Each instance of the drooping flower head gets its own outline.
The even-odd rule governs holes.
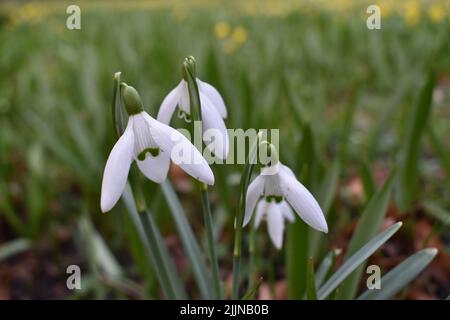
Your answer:
[[[258,200],[262,197],[271,203],[272,199],[279,203],[285,200],[294,210],[308,225],[317,230],[326,233],[328,232],[327,224],[322,211],[319,205],[313,196],[296,178],[294,174],[289,168],[278,161],[273,165],[263,168],[260,175],[255,178],[249,186],[247,190],[245,215],[243,225],[245,226],[250,220]],[[271,210],[275,210],[272,204]]]
[[[126,129],[113,148],[106,163],[103,176],[101,195],[101,210],[105,212],[110,211],[118,201],[123,192],[131,164],[134,160],[141,171],[147,178],[157,183],[161,183],[166,179],[171,159],[187,173],[202,182],[210,185],[214,185],[214,176],[209,166],[198,150],[194,147],[188,139],[178,131],[156,120],[144,111],[141,99],[137,91],[132,87],[122,83],[124,104],[129,117]]]
[[[214,136],[213,141],[205,141],[206,146],[218,157],[222,159],[227,159],[229,148],[229,143],[227,129],[224,120],[227,116],[227,109],[223,99],[219,92],[211,85],[196,78],[195,78],[198,89],[201,107],[201,118],[202,122],[203,138],[210,136]],[[184,77],[180,82],[164,99],[161,105],[158,113],[157,120],[166,124],[169,124],[178,105],[178,117],[185,119],[188,123],[192,120],[189,90],[187,81]],[[188,57],[192,63],[195,67],[195,61],[192,57]],[[204,134],[209,130],[218,134]]]

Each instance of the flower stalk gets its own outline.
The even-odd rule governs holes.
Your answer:
[[[213,225],[209,200],[208,187],[205,183],[200,183],[200,189],[202,206],[202,210],[206,233],[207,239],[209,260],[211,264],[212,272],[212,282],[214,298],[218,299],[222,299],[223,297],[219,272],[218,260],[216,250],[213,232]],[[195,122],[202,121],[201,103],[198,85],[196,79],[196,70],[195,59],[191,56],[185,59],[182,70],[184,80],[186,81],[189,95],[190,109],[190,114],[192,118],[191,125],[191,136],[193,136]]]
[[[246,208],[246,201],[247,191],[255,163],[256,155],[257,148],[259,143],[260,136],[258,133],[258,137],[251,147],[248,155],[245,169],[243,174],[241,178],[240,187],[240,191],[239,206],[235,221],[236,225],[234,244],[233,255],[232,297],[233,300],[239,299],[240,271],[241,267],[242,245],[242,236],[243,224],[244,216]]]

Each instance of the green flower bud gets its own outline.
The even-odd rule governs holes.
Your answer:
[[[190,57],[186,57],[183,63],[182,73],[184,81],[188,81],[188,71],[191,75],[191,76],[195,78],[196,76],[196,62],[194,57],[192,56],[188,56]]]
[[[129,86],[125,83],[122,82],[123,90],[123,98],[126,110],[129,116],[130,115],[134,115],[139,113],[143,111],[143,104],[139,94],[135,88],[131,86]]]

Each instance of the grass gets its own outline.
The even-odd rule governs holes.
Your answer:
[[[196,56],[198,77],[212,84],[222,93],[228,107],[227,128],[280,128],[280,159],[305,179],[310,189],[327,208],[330,235],[326,237],[309,234],[310,254],[322,258],[354,221],[358,220],[372,195],[395,166],[401,174],[392,194],[409,199],[398,204],[400,217],[428,215],[437,235],[448,242],[448,228],[441,228],[450,210],[448,164],[450,125],[450,67],[449,16],[440,17],[434,5],[425,6],[418,18],[414,16],[414,4],[392,8],[388,16],[382,19],[382,29],[371,31],[365,27],[365,12],[359,4],[339,13],[323,4],[265,1],[233,2],[228,6],[200,1],[189,4],[133,1],[109,7],[103,2],[81,4],[83,29],[70,31],[65,28],[65,3],[55,2],[19,7],[10,2],[0,9],[0,221],[0,243],[30,243],[32,250],[38,251],[43,242],[57,243],[59,231],[68,229],[72,240],[81,232],[77,228],[87,213],[111,252],[123,270],[119,280],[136,282],[144,287],[141,297],[160,297],[155,277],[142,253],[144,249],[133,233],[134,227],[124,214],[125,207],[122,203],[106,216],[100,213],[99,198],[103,167],[115,140],[110,108],[114,72],[122,70],[122,79],[138,89],[148,112],[155,117],[163,97],[181,80],[181,63],[189,55]],[[217,184],[210,190],[215,234],[223,278],[227,279],[232,269],[233,222],[238,203],[239,181],[243,165],[213,166]],[[147,204],[177,263],[182,279],[191,283],[191,271],[179,249],[179,239],[161,188],[145,180]],[[189,196],[197,193],[176,170],[172,169],[172,179],[193,230],[201,230],[200,198]],[[284,256],[273,249],[262,231],[256,239],[273,260],[256,258],[257,269],[268,279],[273,261],[275,278],[283,278]],[[91,255],[76,247],[75,253],[93,276],[97,297],[123,295],[123,286],[112,286],[97,276]],[[434,72],[435,85],[429,114],[421,119],[417,100],[430,72]],[[355,195],[348,187],[353,178],[366,187]],[[411,176],[416,176],[414,192],[401,187]],[[55,265],[66,253],[60,247],[51,255]],[[207,245],[202,232],[195,232],[204,253]],[[187,291],[195,298],[199,293],[190,284]],[[314,274],[304,262],[303,274]],[[302,296],[312,284],[303,283]],[[94,291],[86,290],[84,297],[92,296]]]

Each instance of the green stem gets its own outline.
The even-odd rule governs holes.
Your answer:
[[[256,229],[253,224],[253,221],[251,221],[250,226],[251,230],[250,230],[249,251],[249,256],[248,277],[248,291],[252,290],[254,288],[255,282],[254,283],[256,264]]]
[[[214,243],[212,219],[208,195],[208,189],[206,184],[202,184],[200,188],[201,194],[203,216],[206,230],[208,246],[209,258],[212,269],[212,277],[214,296],[217,300],[222,298],[222,292],[220,282],[218,262]],[[189,57],[184,60],[182,71],[184,80],[187,82],[190,102],[190,111],[192,119],[192,125],[190,126],[191,132],[191,137],[194,137],[194,126],[195,122],[202,121],[201,114],[201,102],[196,79],[196,71],[195,60],[193,57]]]
[[[245,188],[243,193],[241,193],[239,210],[237,215],[236,222],[236,229],[234,242],[233,259],[233,277],[232,281],[233,285],[232,290],[232,299],[237,300],[239,297],[239,292],[240,274],[241,262],[242,240],[242,230],[243,214],[245,211],[245,199],[247,188]]]
[[[207,240],[208,246],[209,259],[211,264],[212,270],[212,282],[215,299],[221,299],[224,297],[222,296],[221,283],[219,273],[218,260],[216,252],[215,247],[213,232],[213,226],[208,193],[207,187],[204,183],[201,188],[201,196],[203,217],[206,229]]]
[[[251,175],[253,164],[248,164],[241,180],[241,193],[239,201],[239,208],[236,219],[236,227],[234,243],[233,258],[233,277],[232,281],[233,285],[232,290],[232,299],[239,299],[240,270],[241,266],[242,242],[242,227],[245,209],[245,202],[248,185]]]
[[[240,191],[239,206],[235,221],[236,225],[235,237],[234,241],[233,260],[232,299],[237,300],[239,297],[240,271],[241,266],[242,244],[242,226],[244,217],[246,202],[246,196],[248,187],[251,177],[253,169],[255,164],[256,154],[257,148],[262,135],[258,134],[256,141],[255,140],[250,148],[247,160],[247,164],[245,168],[244,172],[241,178],[240,187]]]

